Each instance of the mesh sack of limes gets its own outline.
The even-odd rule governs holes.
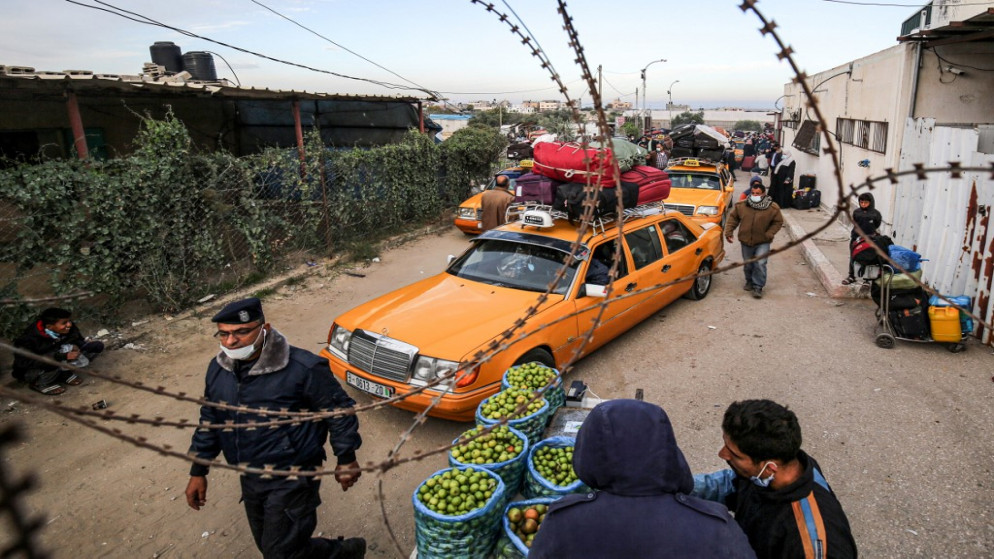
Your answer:
[[[505,495],[509,498],[516,494],[520,488],[525,469],[525,462],[528,456],[529,444],[527,437],[519,431],[511,427],[498,425],[488,431],[486,427],[478,426],[465,432],[452,442],[453,446],[448,453],[449,466],[462,467],[469,465],[475,465],[497,473],[505,484]]]
[[[485,559],[492,551],[500,526],[500,516],[503,509],[505,486],[499,475],[488,470],[474,466],[462,468],[450,468],[438,471],[419,485],[412,497],[415,513],[415,539],[419,559]]]
[[[550,414],[550,405],[544,397],[537,397],[536,392],[530,389],[521,389],[512,387],[501,391],[483,400],[477,408],[475,416],[477,425],[488,426],[503,423],[521,432],[531,441],[540,440],[541,436],[547,425]]]
[[[572,466],[573,452],[575,444],[575,438],[560,436],[556,436],[540,441],[533,445],[529,453],[522,493],[529,498],[544,496],[561,496],[573,493],[581,493],[589,491],[589,487],[579,480]]]
[[[506,371],[502,379],[502,388],[506,389],[512,387],[526,389],[537,390],[541,392],[550,405],[550,415],[554,413],[565,404],[565,392],[560,372],[556,369],[537,362],[532,362],[514,366]]]

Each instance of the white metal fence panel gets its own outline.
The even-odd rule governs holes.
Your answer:
[[[943,294],[971,296],[973,303],[973,312],[989,323],[994,319],[994,305],[991,294],[994,277],[994,229],[990,225],[991,210],[994,205],[994,183],[990,172],[962,174],[962,178],[954,178],[948,173],[931,173],[924,181],[912,176],[902,177],[897,187],[894,208],[894,242],[913,249],[929,260],[924,265],[923,279],[932,287]],[[900,161],[900,170],[911,169],[914,163],[922,163],[927,167],[943,167],[956,160],[964,166],[989,166],[994,160],[994,155],[978,151],[980,136],[977,128],[965,128],[936,125],[933,119],[908,119],[906,126]],[[975,333],[985,345],[994,342],[991,329],[978,325]]]

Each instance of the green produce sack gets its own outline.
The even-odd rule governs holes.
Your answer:
[[[500,530],[500,517],[504,501],[504,484],[498,475],[486,469],[471,466],[463,469],[450,468],[439,470],[419,485],[412,495],[414,511],[416,547],[418,559],[486,559],[492,551]],[[428,487],[429,482],[448,471],[456,475],[470,475],[474,472],[481,472],[487,487],[493,493],[486,500],[484,506],[463,514],[453,515],[442,514],[432,510],[422,501],[423,495],[440,484],[436,481],[432,487]]]
[[[504,508],[501,523],[502,529],[495,553],[497,559],[522,559],[528,556],[529,547],[514,532],[511,527],[507,514],[511,508],[526,508],[532,505],[539,504],[543,504],[548,505],[558,500],[560,497],[539,497],[533,499],[511,502]]]
[[[513,428],[504,426],[513,438],[517,438],[520,443],[520,450],[515,457],[504,461],[485,462],[481,463],[471,462],[474,458],[460,454],[458,458],[454,456],[453,452],[457,447],[450,449],[448,453],[449,466],[460,468],[468,466],[474,466],[487,469],[499,475],[505,486],[505,496],[511,498],[519,491],[524,473],[529,447],[528,438],[521,432]],[[460,438],[473,436],[479,427],[475,427],[463,433],[459,438],[452,441],[453,445],[457,443]]]
[[[550,405],[550,418],[561,407],[565,404],[565,392],[560,372],[556,369],[537,362],[526,363],[528,364],[517,365],[510,368],[504,373],[502,380],[502,390],[513,386],[517,388],[526,388],[534,390],[540,389],[544,390],[543,395]],[[540,383],[542,386],[534,386],[535,382],[528,383],[529,378],[518,382],[512,382],[512,378],[515,378],[515,372],[519,372],[530,367],[538,368],[536,375],[542,374],[538,371],[550,371],[555,375],[556,379],[550,386],[548,383]]]
[[[582,493],[590,491],[589,487],[578,479],[566,485],[558,485],[555,481],[545,478],[534,463],[534,458],[540,449],[548,447],[556,448],[575,447],[575,438],[559,436],[540,441],[532,446],[527,461],[527,469],[522,492],[526,497],[555,496],[559,497],[573,493]]]

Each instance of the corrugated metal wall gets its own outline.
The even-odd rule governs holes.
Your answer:
[[[994,229],[989,221],[994,207],[994,184],[989,173],[963,173],[961,178],[955,179],[948,173],[930,173],[926,181],[910,176],[902,177],[895,189],[894,214],[894,243],[914,249],[929,260],[923,264],[923,279],[933,288],[946,295],[969,295],[973,301],[973,311],[989,324],[994,320],[994,304],[991,293],[994,276]],[[989,166],[994,160],[994,155],[978,151],[980,132],[976,127],[956,127],[936,125],[934,119],[923,118],[907,120],[900,159],[900,170],[910,169],[914,163],[922,163],[927,167],[943,167],[957,160],[964,166]],[[985,345],[994,343],[991,329],[978,324],[975,333]]]

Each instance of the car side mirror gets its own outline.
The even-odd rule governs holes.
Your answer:
[[[734,190],[734,186],[730,184],[728,185],[726,185],[724,189],[727,192],[733,192]]]
[[[447,257],[447,264],[451,264],[456,258],[456,256],[451,254],[450,253]]]
[[[606,298],[606,286],[592,284],[586,283],[588,284],[583,284],[582,289],[581,296],[589,296],[593,297]]]

